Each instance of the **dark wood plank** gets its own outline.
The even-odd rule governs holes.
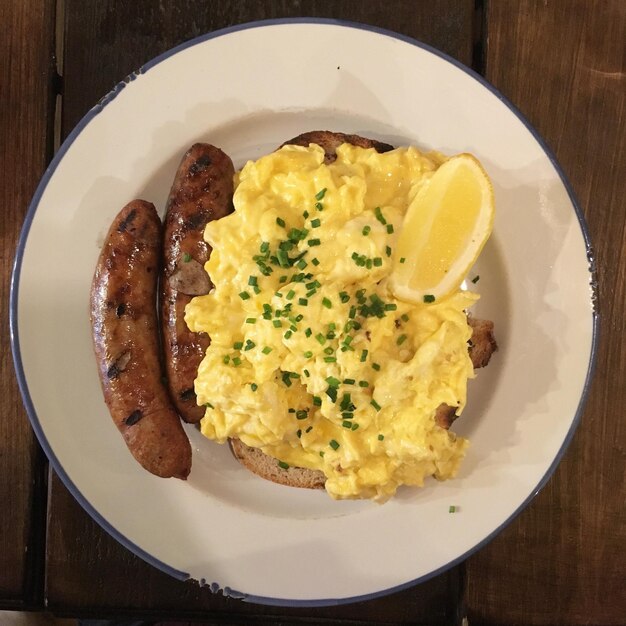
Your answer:
[[[624,113],[626,38],[626,13],[622,0],[555,2],[525,0],[514,13],[506,2],[489,2],[488,21],[489,44],[486,54],[486,77],[517,105],[553,147],[576,192],[588,221],[597,258],[602,328],[596,376],[579,431],[553,478],[531,506],[497,539],[468,561],[467,598],[470,624],[624,624],[626,609],[624,550],[626,543],[624,461],[626,435],[623,402],[626,385],[626,214],[624,210],[626,158],[626,122]]]
[[[2,29],[0,40],[0,90],[1,98],[0,121],[0,238],[0,343],[3,347],[0,356],[0,513],[0,607],[14,607],[35,605],[42,602],[42,553],[45,517],[44,458],[36,442],[19,395],[9,347],[8,311],[10,278],[17,240],[25,213],[39,179],[46,167],[50,152],[52,133],[54,8],[54,1],[29,1],[0,3],[0,22]]]
[[[131,3],[108,0],[93,4],[70,0],[66,4],[62,132],[64,137],[92,105],[126,75],[156,55],[188,39],[222,27],[258,19],[293,16],[323,16],[370,23],[418,38],[439,48],[466,63],[472,61],[474,0],[440,0],[419,4],[411,0],[343,0],[217,1],[200,3],[189,0],[161,3],[144,0]],[[79,507],[57,478],[52,477],[50,489],[46,595],[49,608],[61,613],[172,616],[214,616],[218,619],[232,619],[250,623],[256,618],[262,623],[296,622],[325,623],[329,620],[355,620],[349,623],[444,624],[456,622],[455,609],[459,586],[459,571],[454,570],[417,587],[384,599],[348,606],[324,609],[281,609],[245,604],[213,595],[192,585],[177,582],[139,560],[109,537]]]
[[[322,17],[348,20],[371,24],[410,36],[432,45],[469,65],[472,61],[473,42],[472,35],[474,0],[432,0],[428,2],[416,2],[412,0],[257,0],[216,0],[202,3],[191,0],[155,3],[150,0],[131,2],[108,0],[87,5],[79,0],[67,0],[66,5],[66,27],[64,65],[65,95],[63,109],[63,129],[68,132],[92,106],[119,81],[152,58],[178,44],[211,31],[249,21],[285,17]]]
[[[48,609],[60,615],[104,617],[109,616],[142,617],[148,619],[201,618],[207,621],[213,619],[221,623],[299,624],[326,623],[330,620],[349,620],[351,624],[454,624],[454,602],[459,594],[458,576],[443,574],[417,587],[379,599],[350,605],[317,609],[307,608],[292,609],[251,604],[212,594],[207,587],[199,588],[197,584],[178,581],[159,571],[124,549],[98,526],[80,507],[56,476],[51,475],[50,521],[48,535],[49,552],[47,590]]]

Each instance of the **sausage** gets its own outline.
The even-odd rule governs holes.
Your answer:
[[[134,200],[124,207],[112,223],[100,255],[93,280],[90,300],[93,341],[104,397],[112,417],[133,456],[148,471],[158,476],[186,479],[191,469],[191,446],[162,381],[162,368],[160,363],[156,306],[156,289],[158,276],[161,239],[161,223],[153,204],[141,200]]]
[[[173,183],[167,205],[163,249],[164,266],[161,281],[161,325],[168,386],[172,400],[179,414],[186,422],[196,423],[204,416],[204,408],[197,405],[194,383],[199,365],[210,343],[210,338],[204,333],[194,333],[189,330],[184,320],[185,307],[194,296],[207,294],[212,287],[210,280],[203,267],[212,251],[202,237],[207,222],[223,217],[232,211],[233,180],[234,168],[231,159],[219,149],[209,144],[197,143],[190,148],[182,159]]]

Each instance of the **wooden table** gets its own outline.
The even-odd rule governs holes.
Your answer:
[[[625,426],[623,400],[626,393],[626,198],[625,113],[626,6],[622,0],[491,0],[270,0],[157,1],[6,0],[0,4],[0,120],[2,275],[0,303],[2,324],[0,454],[0,608],[44,609],[63,615],[169,617],[219,623],[459,624],[466,615],[470,624],[537,625],[626,624]],[[251,20],[287,16],[324,16],[375,24],[425,41],[479,71],[521,110],[554,150],[577,195],[589,225],[597,262],[602,330],[595,377],[580,428],[554,476],[526,510],[493,541],[462,564],[414,588],[378,600],[332,608],[286,609],[245,604],[172,579],[146,564],[115,542],[85,514],[48,466],[34,438],[17,389],[8,346],[8,297],[10,272],[18,234],[35,186],[59,144],[89,108],[117,82],[154,56],[183,41],[222,27]]]

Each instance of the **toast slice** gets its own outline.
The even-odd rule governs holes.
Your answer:
[[[248,446],[237,439],[230,439],[229,443],[234,456],[243,466],[264,479],[287,486],[315,489],[324,489],[326,478],[322,471],[295,467],[284,469],[279,466],[277,460],[265,454],[259,449]],[[395,149],[392,145],[356,135],[329,131],[309,131],[283,143],[280,147],[287,145],[297,145],[306,147],[313,142],[325,150],[324,162],[328,164],[336,160],[336,149],[345,142],[364,148],[372,148],[381,153]],[[469,345],[469,354],[475,368],[483,367],[487,365],[492,354],[497,348],[491,321],[480,320],[469,317],[468,322],[472,328],[473,333]],[[456,418],[455,408],[442,404],[437,410],[435,417],[436,422],[440,427],[448,429]]]

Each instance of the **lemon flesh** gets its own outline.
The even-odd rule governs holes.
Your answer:
[[[446,297],[457,289],[478,257],[492,230],[494,217],[493,189],[489,178],[478,161],[470,154],[461,154],[451,158],[440,166],[420,190],[409,207],[399,234],[394,254],[394,268],[390,277],[392,290],[397,297],[408,302],[429,302]]]

